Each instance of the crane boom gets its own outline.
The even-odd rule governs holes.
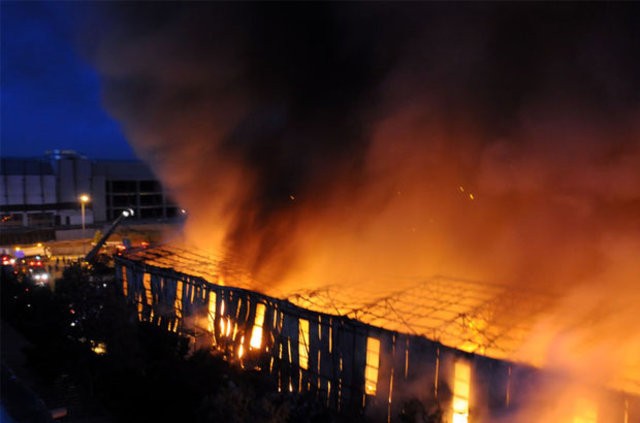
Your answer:
[[[134,215],[134,210],[130,208],[122,211],[122,212],[114,221],[109,228],[92,249],[85,257],[85,262],[92,263],[95,259],[99,251],[105,243],[109,237],[114,231],[121,222],[123,220],[129,217]]]

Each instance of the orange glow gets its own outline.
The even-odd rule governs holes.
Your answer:
[[[261,347],[262,341],[263,327],[266,308],[265,304],[259,303],[256,307],[256,314],[251,336],[250,341],[250,347],[256,349],[260,349]]]
[[[182,317],[182,300],[183,282],[181,281],[177,281],[176,288],[176,296],[174,304],[174,308],[176,312],[176,314],[180,317]]]
[[[379,359],[380,351],[380,340],[372,337],[367,337],[365,377],[365,393],[368,395],[375,395],[377,391],[378,374],[380,358]]]
[[[208,314],[208,331],[212,334],[214,331],[215,320],[216,314],[216,300],[217,294],[213,291],[209,291]]]
[[[598,418],[597,405],[592,401],[591,401],[586,398],[580,397],[575,402],[575,414],[573,418],[572,423],[598,423]]]
[[[220,322],[220,332],[221,336],[228,337],[232,334],[232,328],[234,331],[234,338],[235,336],[235,332],[237,329],[236,327],[234,330],[234,326],[230,317],[226,316],[227,317],[221,317]]]
[[[469,406],[470,386],[471,370],[468,362],[458,361],[455,363],[454,372],[453,399],[452,404],[452,423],[467,423],[469,415]]]
[[[238,349],[238,358],[242,358],[244,354],[244,336],[242,336],[240,340],[240,343]]]
[[[254,326],[251,337],[250,342],[250,346],[255,349],[260,349],[262,341],[263,328],[260,326]]]
[[[107,353],[107,347],[105,343],[103,342],[97,342],[91,341],[91,349],[94,353],[98,355],[102,355]]]
[[[227,317],[226,320],[226,329],[225,336],[228,337],[230,336],[232,328],[232,322],[230,317]]]
[[[299,360],[299,364],[300,368],[304,369],[308,369],[309,351],[309,321],[304,319],[299,319],[299,340],[298,344]]]
[[[151,288],[151,275],[148,273],[144,273],[143,276],[143,287],[144,285],[146,303],[147,305],[152,306],[153,304],[153,300]]]

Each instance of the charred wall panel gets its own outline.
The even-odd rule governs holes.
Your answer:
[[[319,353],[318,355],[319,359],[318,374],[319,382],[318,386],[319,394],[328,406],[335,408],[335,402],[337,398],[335,394],[335,388],[332,384],[335,378],[334,369],[334,365],[332,355],[332,327],[333,319],[326,317],[321,317],[319,324]]]
[[[473,374],[475,381],[472,385],[472,392],[471,401],[472,415],[482,421],[490,421],[494,418],[503,410],[508,407],[510,376],[510,364],[489,358],[478,356],[473,357]]]

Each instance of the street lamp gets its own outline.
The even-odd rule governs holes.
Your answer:
[[[87,194],[82,194],[79,196],[79,200],[81,204],[81,213],[82,229],[82,233],[84,237],[85,227],[85,208],[86,204],[90,201],[90,196]]]

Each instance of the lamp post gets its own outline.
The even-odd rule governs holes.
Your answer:
[[[82,230],[82,234],[84,238],[85,230],[85,208],[86,204],[90,201],[90,196],[86,194],[82,194],[79,196],[79,200],[81,204],[81,214]]]

